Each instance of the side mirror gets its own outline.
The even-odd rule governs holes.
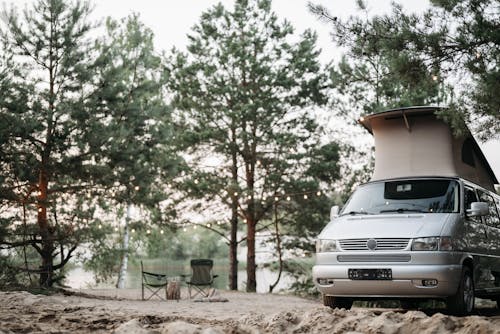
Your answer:
[[[471,217],[485,216],[489,214],[489,208],[488,203],[484,202],[472,202],[471,204],[471,208],[467,210],[467,215]]]
[[[330,213],[330,221],[334,220],[333,219],[338,217],[339,215],[339,206],[337,205],[333,206],[332,207]]]

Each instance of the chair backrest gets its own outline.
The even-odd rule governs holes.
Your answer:
[[[163,285],[167,283],[168,278],[166,274],[148,272],[144,270],[143,262],[141,260],[141,271],[143,283],[145,284],[154,286],[155,285]]]
[[[191,266],[192,271],[191,284],[210,284],[213,279],[212,271],[213,265],[213,260],[209,259],[191,259]]]

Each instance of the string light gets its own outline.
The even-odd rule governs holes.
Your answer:
[[[163,236],[164,232],[163,230],[162,230],[160,230],[160,234],[162,234]]]
[[[102,227],[101,223],[100,225],[99,223],[98,228],[101,229]]]
[[[41,207],[39,207],[38,212],[42,212],[43,210],[43,208]]]
[[[134,188],[137,192],[140,188],[139,186],[135,186]]]
[[[205,225],[209,228],[212,226],[210,225],[212,224],[208,223]]]
[[[321,196],[321,191],[319,191],[315,194],[317,194],[317,196]]]
[[[186,226],[185,228],[184,226],[183,231],[186,232],[187,230]]]
[[[287,196],[286,200],[289,201],[291,200],[291,197],[289,196]]]
[[[114,230],[116,232],[118,232],[118,227],[115,227]]]
[[[134,233],[135,233],[135,229],[132,229],[131,232]]]
[[[234,192],[234,196],[238,196],[238,192]]]
[[[432,78],[433,81],[437,81],[438,80],[438,76],[437,75],[433,75]]]
[[[145,232],[148,234],[152,233],[151,232],[149,229]]]
[[[277,202],[279,199],[277,196],[273,198],[275,199],[274,200]]]
[[[308,198],[307,194],[304,194],[304,199],[308,199]]]
[[[198,179],[195,179],[194,182],[196,184],[200,183],[199,182]]]

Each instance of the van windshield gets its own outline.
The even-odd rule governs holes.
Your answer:
[[[403,180],[373,183],[360,186],[352,195],[343,209],[340,215],[355,214],[403,213],[419,212],[432,213],[446,213],[459,212],[459,187],[458,182],[451,180],[442,180],[430,179],[428,180]]]

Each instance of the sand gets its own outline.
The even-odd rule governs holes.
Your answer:
[[[438,312],[405,311],[397,309],[386,309],[354,308],[350,310],[335,310],[322,306],[319,301],[300,298],[292,296],[272,294],[248,294],[240,292],[218,291],[218,300],[227,299],[227,302],[197,302],[187,299],[184,290],[181,301],[140,300],[140,290],[114,290],[86,290],[72,291],[72,294],[58,294],[50,296],[34,295],[27,292],[0,292],[0,334],[15,333],[163,333],[209,334],[230,333],[428,333],[500,333],[500,312],[496,309],[482,309],[475,315],[462,318],[444,315]]]

